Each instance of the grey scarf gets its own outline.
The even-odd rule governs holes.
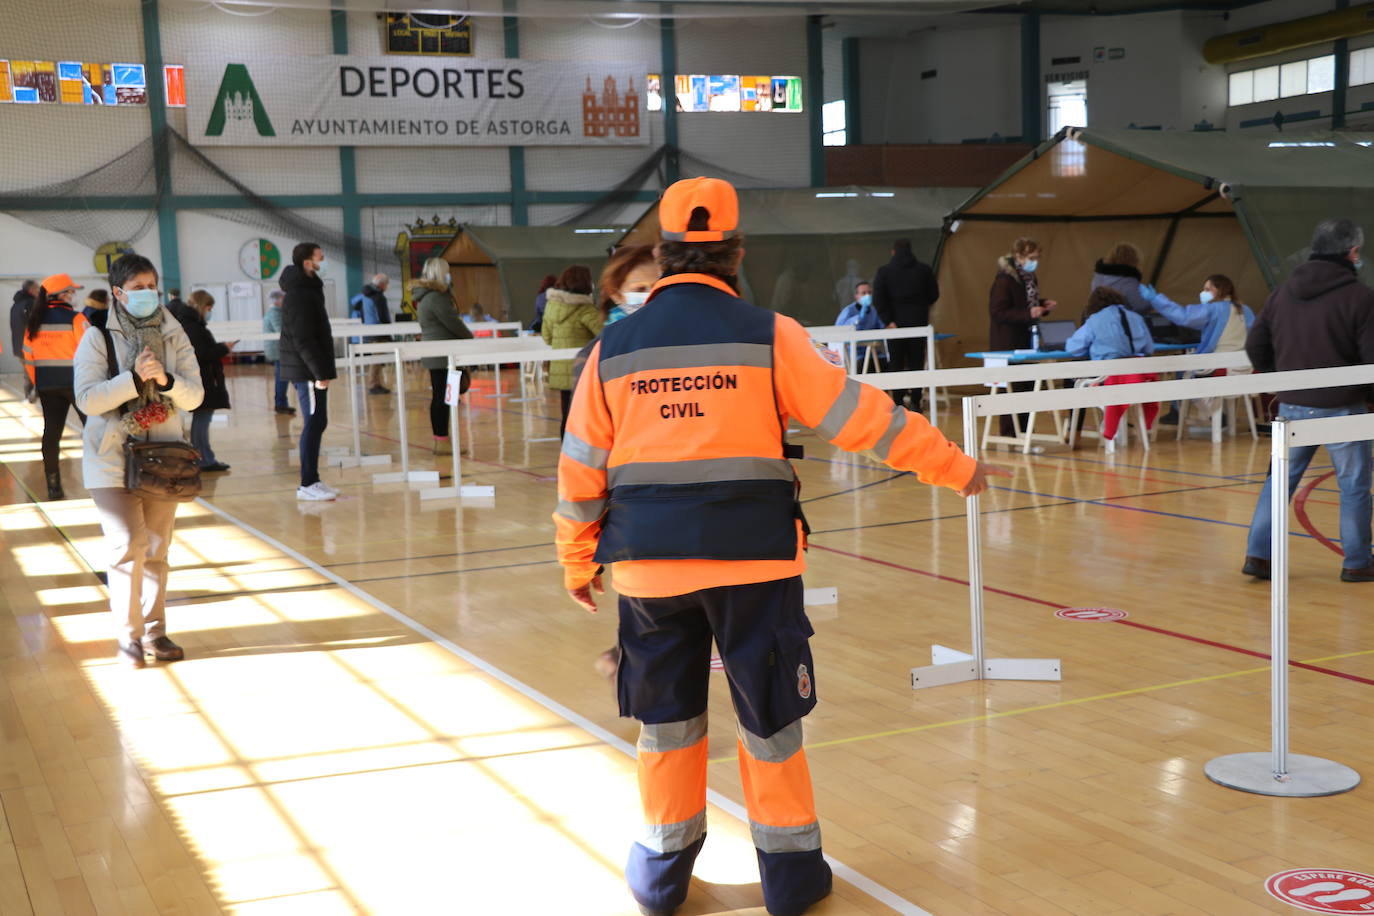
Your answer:
[[[139,356],[147,347],[166,369],[165,350],[162,328],[166,310],[160,306],[149,318],[138,319],[132,316],[116,298],[112,297],[111,308],[126,339],[128,363],[131,370]],[[147,379],[141,389],[137,403],[140,407],[157,400],[163,400],[157,391],[156,384],[153,380]]]

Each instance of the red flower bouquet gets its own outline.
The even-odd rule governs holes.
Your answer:
[[[122,424],[126,432],[131,436],[145,433],[152,427],[167,422],[173,414],[164,400],[154,400],[125,415]]]

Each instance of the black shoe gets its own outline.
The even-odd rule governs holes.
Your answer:
[[[1342,568],[1341,575],[1341,581],[1348,582],[1369,582],[1374,581],[1374,558],[1371,558],[1371,562],[1364,567],[1356,568]]]
[[[373,386],[367,391],[371,395],[384,395],[392,393],[390,389],[384,386],[377,385],[379,386]]]
[[[1156,423],[1163,425],[1177,425],[1179,421],[1179,416],[1177,410],[1170,410],[1169,412],[1158,417]]]
[[[164,635],[157,637],[144,647],[144,652],[151,655],[159,661],[178,661],[184,659],[184,650],[169,638]]]
[[[666,909],[656,909],[640,904],[639,907],[640,913],[644,916],[672,916],[679,910],[676,906]]]
[[[136,643],[132,644],[125,644],[121,643],[117,645],[116,660],[129,667],[136,669],[146,668],[146,662],[142,646]]]
[[[276,414],[283,415],[294,415],[297,413],[296,409],[288,406],[284,407],[275,407],[274,409]]]
[[[1267,559],[1250,556],[1246,556],[1244,564],[1242,568],[1242,574],[1269,581],[1271,577],[1271,561]]]
[[[217,473],[228,471],[231,466],[226,463],[217,461],[210,464],[202,465],[200,469],[204,472]]]
[[[50,501],[63,500],[66,498],[62,485],[60,473],[50,473],[46,475],[46,480],[48,493],[47,498]]]

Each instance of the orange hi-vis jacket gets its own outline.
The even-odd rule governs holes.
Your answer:
[[[617,591],[631,597],[667,597],[715,587],[777,580],[802,574],[805,542],[795,474],[783,452],[789,417],[846,451],[869,450],[894,469],[917,472],[924,482],[959,489],[971,480],[977,464],[920,415],[894,405],[887,393],[849,378],[837,356],[814,342],[794,319],[742,302],[725,281],[707,274],[681,274],[660,279],[644,308],[607,328],[592,350],[574,395],[559,463],[556,546],[569,590],[587,584],[605,563],[612,563]]]
[[[66,303],[53,301],[47,308],[38,331],[35,335],[25,335],[23,349],[25,370],[30,381],[38,391],[62,389],[72,389],[74,385],[74,357],[81,339],[90,324],[86,317]]]

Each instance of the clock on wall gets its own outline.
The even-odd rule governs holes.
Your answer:
[[[281,252],[274,243],[266,239],[254,239],[245,243],[239,252],[239,263],[245,274],[255,280],[267,280],[274,276],[281,266],[282,262]]]

